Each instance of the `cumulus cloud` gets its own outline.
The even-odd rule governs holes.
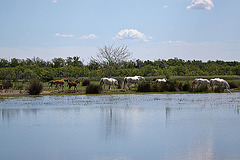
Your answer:
[[[52,0],[52,3],[57,3],[57,0]]]
[[[90,35],[85,35],[78,38],[80,39],[96,39],[98,37],[94,34],[88,34]]]
[[[194,9],[207,10],[211,10],[214,6],[213,2],[211,1],[213,0],[192,0],[192,1],[191,5],[187,6],[187,9]]]
[[[123,30],[122,30],[115,35],[116,36],[112,38],[115,39],[120,39],[118,40],[129,39],[138,41],[142,41],[146,42],[150,40],[151,39],[153,38],[149,36],[147,36],[143,33],[140,32],[135,29],[125,29]]]
[[[55,36],[60,37],[70,37],[68,38],[74,37],[74,35],[68,34],[66,34],[56,33]]]

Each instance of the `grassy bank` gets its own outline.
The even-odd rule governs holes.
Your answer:
[[[114,94],[174,94],[201,93],[213,93],[213,91],[209,90],[202,92],[201,91],[197,92],[189,92],[188,90],[184,90],[178,89],[170,91],[162,90],[164,91],[155,91],[137,92],[137,88],[134,88],[133,86],[129,89],[118,89],[111,87],[113,89],[108,89],[108,85],[106,85],[106,89],[102,88],[101,94],[107,94],[105,95]],[[181,85],[186,84],[191,84],[192,81],[196,78],[204,78],[209,79],[218,77],[227,80],[231,85],[235,84],[235,87],[230,89],[233,92],[239,92],[240,90],[240,76],[229,76],[223,75],[225,76],[174,76],[170,77],[170,80],[178,85],[181,83]],[[64,83],[64,87],[63,89],[59,88],[55,88],[53,85],[50,89],[49,87],[49,82],[44,82],[43,85],[43,92],[39,95],[84,95],[86,90],[86,86],[82,86],[82,84],[81,83],[77,85],[77,89],[76,90],[73,88],[69,89],[67,85],[67,82]],[[28,85],[28,82],[22,83],[24,82],[20,81],[18,82],[12,82],[13,86],[11,88],[7,89],[0,90],[0,97],[17,96],[28,96],[27,92],[25,90]],[[152,86],[156,86],[156,84],[154,80],[158,78],[165,78],[162,76],[152,76],[150,77],[145,77],[147,82],[152,88]],[[95,85],[99,85],[99,82],[100,78],[94,77],[90,78],[87,79],[89,79],[91,84]],[[118,80],[123,82],[124,77],[116,77]],[[80,82],[84,79],[79,78]],[[226,90],[223,92],[227,92]]]

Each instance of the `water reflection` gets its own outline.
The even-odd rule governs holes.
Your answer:
[[[0,159],[17,159],[12,156],[12,152],[20,159],[69,159],[73,160],[82,159],[135,159],[139,160],[143,159],[164,159],[168,160],[177,159],[185,160],[194,159],[234,159],[240,159],[238,148],[240,144],[240,138],[238,134],[240,133],[239,99],[240,93],[235,94],[212,94],[178,95],[134,95],[92,96],[79,96],[39,97],[32,99],[31,97],[17,98],[7,98],[0,101]]]
[[[0,109],[1,117],[1,118],[3,121],[7,121],[7,122],[11,121],[11,119],[17,118],[22,114],[24,115],[22,116],[36,115],[38,110],[40,109]]]
[[[105,138],[109,140],[110,139],[119,137],[123,137],[125,134],[127,126],[126,111],[117,109],[112,107],[108,107],[106,108],[101,108],[101,113],[102,121],[101,119],[102,125],[102,127]]]

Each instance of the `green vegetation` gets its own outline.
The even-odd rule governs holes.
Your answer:
[[[80,77],[91,77],[89,78],[98,77],[109,77],[110,73],[114,77],[134,76],[137,75],[146,77],[153,76],[162,76],[166,77],[179,76],[191,76],[189,80],[192,80],[192,76],[200,76],[233,75],[240,75],[240,62],[234,61],[230,62],[218,61],[210,61],[206,62],[193,60],[194,61],[186,61],[181,59],[173,58],[175,59],[161,60],[161,59],[153,61],[132,60],[119,62],[119,64],[114,68],[114,72],[109,73],[109,71],[106,66],[101,65],[95,61],[91,61],[87,64],[85,66],[79,57],[68,57],[67,59],[59,58],[55,58],[50,61],[45,61],[39,58],[27,59],[19,59],[13,58],[9,60],[4,59],[0,59],[0,80],[10,80],[17,81],[20,79],[26,81],[34,77],[43,82],[47,82],[53,79],[55,80],[64,77],[72,78],[76,79]]]
[[[109,77],[110,74],[119,81],[119,86],[113,92],[129,93],[130,92],[178,92],[178,91],[195,93],[200,92],[223,92],[223,88],[214,87],[213,91],[205,86],[194,87],[190,83],[196,78],[205,78],[209,79],[217,77],[222,78],[228,81],[231,89],[239,90],[240,82],[240,62],[234,61],[230,62],[218,61],[207,61],[207,62],[192,60],[194,61],[186,61],[181,59],[175,58],[174,59],[149,61],[136,60],[122,61],[118,64],[114,66],[114,72],[110,73],[106,66],[92,60],[87,64],[83,64],[82,60],[78,57],[67,57],[66,59],[60,58],[55,58],[50,61],[46,61],[39,58],[27,59],[19,59],[13,58],[9,60],[3,59],[0,58],[0,82],[4,89],[14,89],[19,91],[29,89],[29,83],[34,79],[41,82],[44,91],[54,92],[56,91],[61,92],[72,93],[67,86],[67,82],[65,82],[63,91],[60,87],[56,88],[54,84],[50,89],[49,80],[60,80],[64,78],[68,78],[72,81],[79,80],[80,84],[78,84],[76,92],[80,93],[85,93],[90,83],[90,90],[94,90],[94,86],[99,86],[99,80],[103,77]],[[134,75],[145,76],[147,83],[142,83],[136,88],[129,90],[122,89],[123,78],[126,76],[136,76]],[[170,81],[166,83],[161,83],[157,84],[154,80],[158,78],[168,78]],[[104,90],[102,91],[107,91],[108,89]]]

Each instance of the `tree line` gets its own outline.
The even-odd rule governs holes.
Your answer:
[[[109,77],[110,74],[113,77],[136,76],[134,75],[147,76],[164,76],[168,75],[173,76],[200,76],[223,75],[240,75],[240,62],[236,61],[227,61],[229,62],[218,60],[214,61],[210,61],[204,62],[200,60],[185,60],[177,58],[167,59],[169,60],[160,59],[152,61],[148,60],[131,60],[119,61],[117,65],[113,65],[110,70],[108,64],[103,65],[101,62],[91,59],[89,63],[85,65],[79,56],[73,56],[75,57],[59,58],[54,58],[50,61],[44,60],[38,57],[23,59],[12,58],[9,60],[0,57],[0,80],[11,80],[28,79],[35,78],[42,81],[47,81],[64,77],[71,77],[76,79],[80,77]]]

